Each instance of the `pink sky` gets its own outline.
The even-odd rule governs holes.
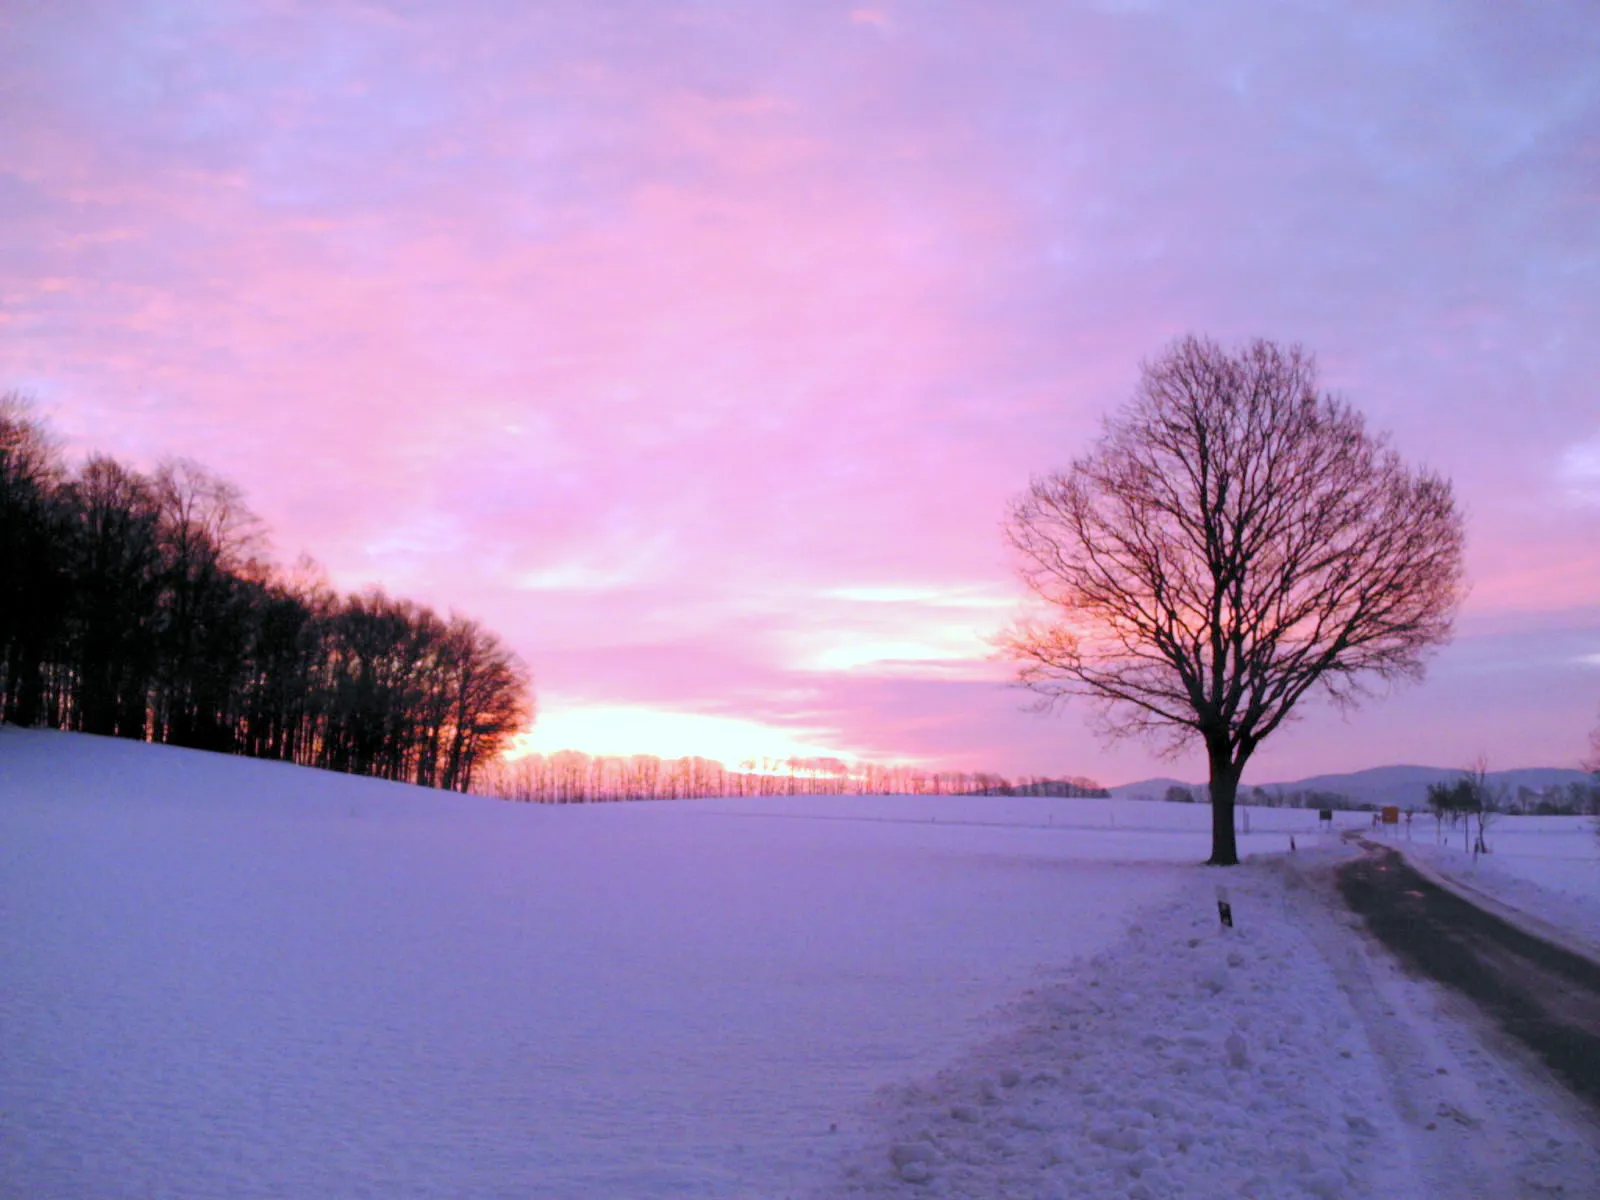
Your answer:
[[[280,560],[309,552],[346,589],[370,583],[479,618],[506,636],[535,670],[542,717],[530,745],[735,755],[793,748],[1010,773],[1202,776],[1199,756],[1162,762],[1143,744],[1101,745],[1078,710],[1034,716],[986,645],[1020,597],[998,530],[1007,498],[1085,448],[1150,357],[1181,332],[1300,341],[1319,354],[1326,382],[1390,432],[1404,454],[1452,476],[1468,514],[1471,598],[1426,681],[1345,719],[1317,707],[1259,751],[1246,783],[1397,762],[1576,765],[1600,708],[1600,15],[1586,3],[1160,4],[519,3],[67,2],[0,9],[0,386],[31,393],[75,453],[98,448],[140,465],[187,454],[237,483],[272,529]]]

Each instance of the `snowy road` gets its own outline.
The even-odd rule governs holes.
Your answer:
[[[1561,1080],[1600,1114],[1600,965],[1530,934],[1423,877],[1393,849],[1371,846],[1364,855],[1340,867],[1339,890],[1384,944],[1421,972],[1470,998],[1506,1031],[1532,1049]]]

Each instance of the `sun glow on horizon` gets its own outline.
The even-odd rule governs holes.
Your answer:
[[[857,757],[790,731],[752,719],[657,709],[645,706],[595,704],[545,708],[534,727],[517,735],[505,756],[509,761],[534,753],[549,755],[570,749],[595,756],[651,755],[664,759],[699,757],[716,761],[733,770],[745,763],[819,757],[852,758]]]

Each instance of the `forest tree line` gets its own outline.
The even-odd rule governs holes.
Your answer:
[[[920,795],[1008,795],[1107,796],[1107,791],[1087,778],[1012,780],[986,772],[930,771],[907,765],[847,762],[836,758],[794,758],[745,762],[734,770],[717,761],[698,757],[663,759],[653,755],[609,756],[563,751],[547,755],[533,754],[498,763],[485,772],[480,790],[512,800],[557,804],[731,796],[907,794]]]
[[[115,736],[272,759],[462,791],[532,716],[528,670],[497,636],[464,616],[448,616],[377,589],[341,596],[307,562],[287,572],[267,560],[261,524],[247,509],[237,488],[187,460],[169,460],[147,475],[100,453],[69,470],[54,439],[22,398],[0,396],[0,721]]]

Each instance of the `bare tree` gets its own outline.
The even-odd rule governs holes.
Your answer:
[[[1411,471],[1350,405],[1317,390],[1316,363],[1304,350],[1258,340],[1231,355],[1212,341],[1189,336],[1144,367],[1136,395],[1106,426],[1095,447],[1066,470],[1036,479],[1009,511],[1007,538],[1020,556],[1022,578],[1044,609],[1003,633],[1000,646],[1018,663],[1019,682],[1041,694],[1044,706],[1074,695],[1095,701],[1107,735],[1156,734],[1171,752],[1199,737],[1209,758],[1213,865],[1238,863],[1232,813],[1241,772],[1252,754],[1314,687],[1346,706],[1371,693],[1371,682],[1420,677],[1425,652],[1448,639],[1462,590],[1463,524],[1448,481],[1430,471]]]
[[[59,704],[68,728],[85,732],[143,740],[148,732],[148,694],[161,666],[159,634],[161,578],[158,499],[150,479],[107,457],[95,454],[82,467],[66,488],[74,521],[71,543],[70,671],[62,673],[72,690]]]
[[[1474,854],[1488,852],[1486,834],[1498,813],[1506,807],[1507,797],[1504,785],[1490,783],[1487,756],[1480,753],[1469,768],[1463,773],[1475,802],[1469,815],[1476,824],[1476,836],[1471,848]]]
[[[71,590],[66,550],[67,516],[60,494],[65,474],[58,445],[27,399],[18,393],[0,394],[0,719],[30,726],[45,716],[45,660],[59,656]]]
[[[218,751],[233,751],[238,721],[236,711],[247,670],[250,613],[243,594],[242,576],[265,551],[264,527],[245,505],[240,489],[186,458],[162,462],[151,482],[159,509],[159,536],[162,558],[162,665],[153,703],[157,740]]]
[[[1428,803],[1436,818],[1436,832],[1442,830],[1442,822],[1448,818],[1452,830],[1459,821],[1463,827],[1463,851],[1475,855],[1488,852],[1486,833],[1495,818],[1507,805],[1507,793],[1504,786],[1490,783],[1487,757],[1480,753],[1470,766],[1462,771],[1455,781],[1430,784],[1428,788]]]

